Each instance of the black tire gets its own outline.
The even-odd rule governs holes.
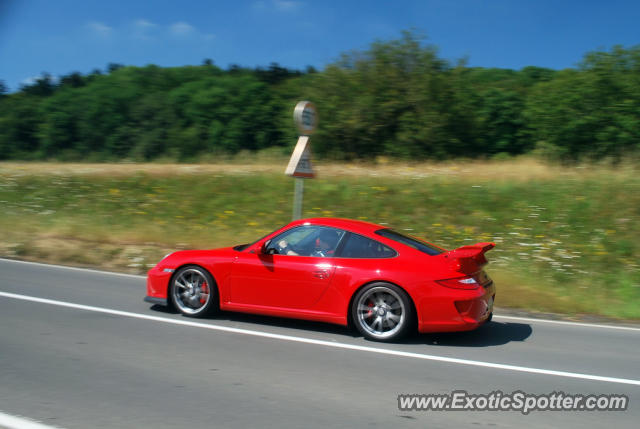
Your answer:
[[[367,285],[357,292],[352,302],[351,315],[353,324],[364,337],[371,340],[389,342],[396,341],[406,336],[415,329],[415,315],[412,303],[406,292],[399,287],[385,282],[376,282]]]
[[[169,290],[170,297],[173,304],[176,309],[185,316],[198,318],[207,316],[213,314],[219,310],[218,293],[217,286],[213,278],[209,272],[200,266],[194,265],[188,265],[179,269],[172,278]]]

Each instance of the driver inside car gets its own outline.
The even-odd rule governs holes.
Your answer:
[[[329,229],[323,229],[316,240],[314,249],[310,256],[315,256],[324,257],[333,256],[339,240],[339,236],[336,232]]]
[[[282,238],[277,244],[280,249],[279,252],[280,254],[289,255],[297,255],[299,254],[290,249],[288,244],[286,240]]]
[[[329,229],[321,229],[315,241],[315,245],[310,254],[304,254],[301,256],[309,256],[324,257],[333,256],[340,237],[336,232]],[[279,247],[284,250],[283,254],[290,255],[300,255],[300,254],[292,250],[288,245],[287,241],[283,239],[278,242]]]

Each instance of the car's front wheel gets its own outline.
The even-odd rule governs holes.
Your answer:
[[[218,297],[217,288],[213,278],[210,273],[201,267],[193,265],[183,267],[176,272],[171,281],[170,290],[171,299],[176,309],[186,316],[191,317],[203,317],[212,313],[218,309]]]
[[[408,295],[399,287],[389,283],[377,282],[365,286],[357,293],[352,303],[352,320],[357,329],[368,339],[380,341],[395,341],[407,335],[414,326],[414,312]]]

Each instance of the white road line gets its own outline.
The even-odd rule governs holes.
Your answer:
[[[61,429],[56,426],[48,426],[33,420],[4,413],[0,411],[0,427],[11,429]]]
[[[544,319],[532,318],[513,316],[500,315],[494,314],[493,318],[505,319],[529,322],[537,322],[555,324],[573,326],[581,327],[600,328],[613,329],[633,331],[640,331],[640,328],[630,327],[626,326],[597,324],[576,322],[556,320]]]
[[[33,265],[51,268],[64,269],[72,271],[76,271],[94,273],[107,275],[122,276],[126,277],[142,279],[146,279],[146,276],[106,271],[85,268],[73,267],[51,264],[42,263],[9,259],[4,258],[0,258],[0,261],[5,262],[9,262],[13,263]]]
[[[0,297],[58,306],[80,310],[103,313],[130,318],[140,319],[176,325],[192,327],[245,335],[330,347],[335,348],[425,360],[513,371],[604,382],[633,385],[640,386],[640,380],[610,377],[561,371],[543,369],[505,364],[494,363],[416,353],[327,341],[237,328],[200,323],[191,321],[172,319],[99,307],[90,306],[0,291]]]
[[[640,331],[640,328],[626,326],[597,324],[585,323],[547,319],[522,317],[494,314],[493,318],[516,320],[530,322],[536,322],[569,326],[598,328],[634,331]],[[71,267],[59,265],[17,260],[2,258],[0,258],[0,261],[24,264],[29,264],[38,266],[62,269],[108,275],[122,276],[140,279],[146,279],[146,277],[141,275],[137,275],[98,270],[85,268]]]

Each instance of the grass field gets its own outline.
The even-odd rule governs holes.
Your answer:
[[[498,162],[465,162],[434,164],[397,164],[381,161],[375,164],[318,164],[318,179],[305,181],[304,216],[340,216],[387,224],[450,249],[479,241],[495,241],[498,247],[490,252],[488,270],[498,285],[497,306],[570,314],[590,314],[640,320],[640,178],[634,166],[617,167],[587,166],[562,167],[523,159]],[[287,162],[256,160],[245,162],[237,159],[223,164],[100,164],[0,163],[0,256],[143,273],[169,251],[186,248],[211,248],[251,241],[290,221],[294,181],[282,173]]]

